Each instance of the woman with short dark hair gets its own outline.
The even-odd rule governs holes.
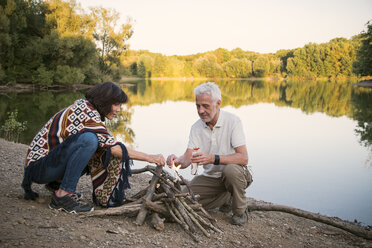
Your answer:
[[[25,199],[36,199],[39,195],[31,189],[32,182],[55,187],[49,207],[53,209],[62,210],[72,213],[85,212],[93,210],[91,205],[81,203],[78,199],[80,195],[75,192],[78,181],[83,173],[89,173],[93,183],[93,199],[95,203],[107,207],[118,206],[124,203],[125,197],[124,189],[130,188],[128,178],[131,174],[130,167],[130,159],[145,161],[159,165],[165,165],[165,160],[162,154],[153,155],[144,153],[127,148],[124,144],[117,142],[107,130],[104,123],[105,118],[112,120],[120,110],[121,104],[126,103],[128,98],[124,91],[118,86],[110,81],[95,86],[86,93],[86,99],[78,99],[71,105],[55,114],[44,126],[34,138],[28,148],[22,186],[25,191]]]

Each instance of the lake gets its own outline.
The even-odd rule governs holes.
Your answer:
[[[372,225],[372,107],[372,90],[353,86],[351,82],[287,81],[231,81],[216,80],[222,92],[222,108],[239,116],[242,120],[246,137],[250,165],[253,171],[254,182],[246,191],[247,196],[260,200],[286,205],[351,221],[357,220],[366,225]],[[129,96],[130,102],[122,107],[122,112],[115,120],[110,122],[108,126],[117,139],[134,148],[147,153],[162,153],[165,157],[172,153],[182,155],[186,148],[190,126],[198,119],[192,89],[203,81],[142,80],[131,82],[132,86],[122,86]],[[7,117],[6,113],[18,109],[20,121],[28,120],[28,128],[21,137],[21,142],[28,144],[39,129],[58,110],[69,105],[76,99],[84,96],[84,92],[32,92],[34,93],[0,94],[0,124],[2,125]],[[184,177],[192,179],[190,172],[188,168],[181,172]],[[147,163],[135,162],[135,167],[142,167]]]

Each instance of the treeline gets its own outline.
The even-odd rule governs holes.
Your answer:
[[[320,44],[310,43],[301,48],[286,50],[280,50],[273,54],[261,54],[236,48],[231,51],[221,48],[209,52],[186,56],[166,56],[145,51],[128,51],[126,59],[123,63],[125,69],[124,74],[128,76],[135,76],[147,78],[177,77],[212,78],[241,78],[260,77],[299,78],[311,79],[320,78],[348,78],[372,75],[372,48],[371,44],[372,36],[372,23],[367,23],[368,31],[355,36],[350,39],[342,38],[336,38],[326,43]]]
[[[280,50],[273,54],[262,54],[237,48],[231,51],[221,48],[208,52],[185,56],[167,56],[146,51],[129,51],[128,41],[134,33],[130,19],[124,25],[118,25],[119,15],[115,10],[98,7],[85,11],[73,0],[0,0],[0,84],[19,83],[30,83],[51,86],[57,84],[92,84],[108,80],[119,81],[124,76],[147,78],[181,77],[194,78],[240,78],[263,77],[300,78],[330,78],[372,76],[372,24],[367,22],[367,30],[350,39],[338,38],[322,44],[311,43],[303,47],[289,50]]]
[[[75,1],[49,0],[44,1],[32,0],[0,0],[0,80],[1,84],[14,83],[33,83],[48,86],[55,84],[61,84],[96,83],[105,80],[118,80],[120,76],[120,57],[128,48],[127,42],[133,32],[130,20],[125,24],[118,26],[119,15],[116,11],[102,8],[91,8],[87,14]]]

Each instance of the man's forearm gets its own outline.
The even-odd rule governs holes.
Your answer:
[[[219,164],[224,164],[222,165],[230,164],[247,165],[248,163],[248,156],[243,154],[237,153],[233,154],[227,155],[218,155],[220,156],[220,160]],[[214,161],[213,162],[214,164]]]

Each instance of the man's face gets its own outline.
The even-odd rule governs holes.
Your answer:
[[[201,94],[196,97],[196,103],[198,114],[202,121],[206,123],[210,123],[215,124],[217,121],[217,114],[219,110],[221,101],[219,99],[217,102],[213,101],[212,97],[208,94]]]

